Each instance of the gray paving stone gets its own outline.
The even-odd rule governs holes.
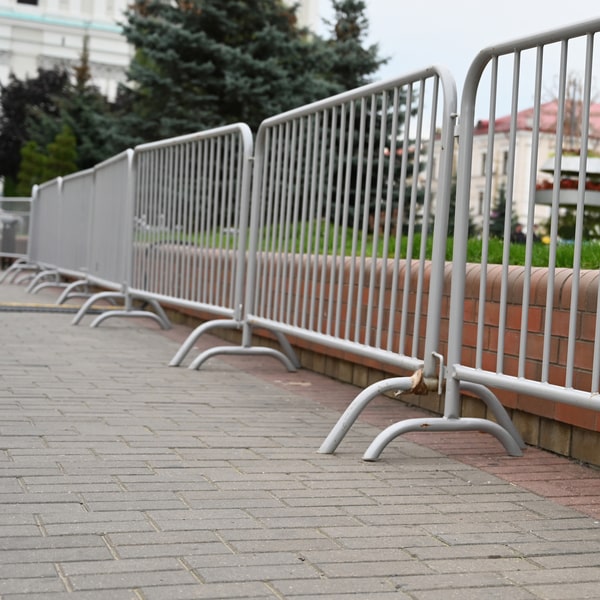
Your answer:
[[[151,588],[141,587],[140,591],[143,595],[144,600],[163,600],[167,598],[171,600],[227,600],[240,599],[263,600],[277,600],[281,599],[281,594],[273,589],[267,584],[254,582],[245,583],[239,583],[183,585],[167,587],[158,586]]]
[[[191,573],[181,568],[162,571],[142,572],[117,572],[94,574],[71,575],[68,580],[74,590],[104,590],[108,595],[112,589],[129,589],[156,586],[183,586],[195,583],[196,579]]]
[[[245,359],[213,360],[198,372],[165,366],[179,345],[171,336],[131,321],[117,321],[101,328],[70,327],[70,315],[13,313],[8,321],[0,313],[0,336],[10,341],[9,356],[0,357],[0,571],[2,600],[187,600],[247,598],[287,600],[408,599],[412,600],[584,598],[600,584],[600,524],[595,520],[407,438],[395,440],[378,463],[365,463],[359,458],[379,428],[360,421],[333,457],[315,452],[338,414],[318,402],[322,384],[314,386],[310,394],[272,381],[288,377],[276,361]],[[7,290],[23,298],[22,290],[0,284],[0,303]],[[301,381],[306,375],[299,371],[291,381]],[[494,445],[494,462],[503,464]],[[336,384],[322,379],[323,390]]]
[[[2,598],[9,594],[20,594],[24,595],[34,594],[40,592],[61,592],[65,590],[65,586],[56,573],[53,577],[49,577],[37,576],[29,578],[19,578],[17,579],[9,577],[0,579],[0,594]]]

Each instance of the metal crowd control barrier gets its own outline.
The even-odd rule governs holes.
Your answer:
[[[597,304],[582,323],[580,319],[580,290],[588,275],[598,276],[584,271],[581,264],[586,215],[590,197],[586,191],[594,148],[599,146],[598,114],[591,114],[594,77],[598,72],[598,53],[594,48],[595,35],[600,29],[600,19],[484,49],[473,62],[467,76],[461,104],[457,190],[445,406],[444,418],[427,420],[428,430],[485,430],[499,437],[511,455],[520,455],[520,439],[510,435],[510,426],[500,428],[489,420],[461,418],[461,390],[467,390],[498,404],[496,393],[520,395],[598,410],[600,375],[600,325]],[[566,273],[557,267],[559,220],[569,196],[574,194],[573,265]],[[533,254],[539,246],[535,232],[536,215],[540,216],[540,187],[550,187],[548,266],[533,268]],[[467,278],[468,219],[480,211],[482,215],[482,255],[479,282],[473,282],[472,270]],[[505,199],[505,214],[499,236],[502,243],[500,282],[490,280],[491,225]],[[389,426],[371,445],[364,457],[373,461],[394,437],[420,427],[416,419]],[[519,236],[524,252],[524,266],[511,266],[510,244],[513,234],[514,213],[524,203],[525,236]],[[489,103],[487,120],[476,125],[475,112],[482,97]],[[508,89],[510,104],[509,118],[499,119],[501,99]],[[465,315],[470,305],[475,316],[475,332],[467,337]],[[539,182],[540,172],[550,160],[553,179]],[[566,275],[570,277],[561,294],[557,294],[554,285]],[[557,99],[548,103],[544,96],[555,85]],[[550,368],[559,355],[564,358],[564,368]],[[474,297],[466,297],[465,288],[477,288]],[[569,189],[564,191],[565,176],[571,177]],[[566,306],[568,317],[555,311]],[[488,303],[495,296],[499,300],[495,307]],[[519,165],[527,165],[525,174],[519,171]]]
[[[32,257],[35,254],[39,239],[42,234],[36,225],[40,221],[36,218],[36,214],[39,210],[36,201],[37,192],[40,186],[36,185],[32,187],[32,197],[28,199],[18,199],[27,201],[29,205],[27,230],[27,251],[25,255],[18,258],[4,272],[0,278],[0,283],[7,281],[15,281],[23,273],[30,273],[25,279],[31,279],[31,273],[36,273],[40,271],[41,265],[37,264]],[[5,198],[0,202],[11,202],[11,198]]]
[[[62,177],[59,177],[34,187],[32,201],[32,242],[29,253],[29,262],[38,272],[30,277],[29,292],[41,281],[51,279],[57,282],[60,278],[57,268],[60,258],[61,220],[62,209],[61,200]]]
[[[44,219],[48,218],[48,213],[52,211],[52,219],[56,220],[54,234],[56,238],[56,255],[50,263],[54,266],[47,271],[40,272],[32,281],[28,289],[34,293],[45,287],[61,287],[69,290],[69,284],[62,281],[63,275],[78,278],[88,265],[88,232],[89,212],[93,187],[93,170],[90,169],[59,178],[56,198],[48,198],[43,186],[38,190],[39,200],[43,206]]]
[[[4,197],[0,196],[0,261],[4,267],[17,261],[21,264],[25,262],[28,251],[28,234],[31,209],[31,197]]]
[[[320,450],[331,453],[366,404],[384,390],[412,390],[425,386],[438,390],[441,365],[437,354],[445,257],[457,92],[452,78],[442,68],[432,67],[392,81],[369,85],[271,118],[262,123],[257,136],[253,177],[250,233],[241,346],[214,347],[198,355],[189,368],[199,368],[208,358],[220,354],[271,354],[292,370],[298,365],[287,336],[369,358],[410,372],[412,376],[392,378],[370,387],[353,403]],[[283,351],[252,344],[252,331],[257,328],[267,329],[282,343]],[[434,166],[434,152],[440,161]]]
[[[174,306],[192,308],[221,318],[208,321],[196,329],[180,349],[172,364],[179,364],[199,335],[214,327],[238,327],[242,309],[247,239],[251,161],[253,145],[252,133],[246,124],[236,124],[207,131],[142,145],[135,148],[134,161],[135,210],[134,221],[132,293]]]
[[[74,283],[72,288],[91,283],[112,291],[105,291],[94,294],[83,304],[73,320],[74,326],[81,321],[91,306],[101,300],[123,300],[124,310],[112,310],[101,313],[90,325],[94,327],[110,317],[120,316],[153,318],[164,328],[169,327],[169,321],[161,306],[151,299],[146,300],[154,307],[155,312],[134,309],[133,304],[135,297],[130,291],[132,262],[133,226],[133,181],[132,172],[133,150],[128,150],[105,161],[94,167],[93,182],[93,196],[89,216],[89,262],[84,278]]]

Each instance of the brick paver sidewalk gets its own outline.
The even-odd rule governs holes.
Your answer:
[[[315,452],[356,389],[304,370],[289,374],[273,359],[212,359],[198,372],[166,366],[186,331],[180,327],[166,333],[140,321],[110,320],[97,329],[70,326],[70,313],[6,310],[6,303],[47,302],[57,296],[49,290],[31,297],[20,286],[0,284],[0,340],[0,599],[5,600],[151,600],[255,598],[268,599],[511,599],[579,599],[600,597],[600,524],[598,471],[531,448],[521,460],[506,457],[494,438],[476,434],[414,434],[394,440],[377,463],[363,463],[361,455],[381,426],[415,412],[396,401],[382,399],[357,423],[334,457]]]

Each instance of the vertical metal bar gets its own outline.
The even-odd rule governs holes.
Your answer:
[[[378,242],[378,233],[380,206],[377,196],[375,199],[375,214],[373,224],[371,259],[371,266],[369,274],[368,295],[366,306],[366,314],[364,335],[358,340],[366,345],[370,344],[372,322],[373,318],[374,291],[376,278],[374,264],[376,257],[376,250]],[[367,208],[368,217],[370,217],[370,202],[372,189],[374,150],[376,141],[375,138],[377,130],[377,115],[379,107],[378,98],[374,93],[371,98],[370,120],[367,157],[367,170],[365,184],[365,204]],[[375,188],[377,190],[377,184],[379,173],[376,175]],[[366,250],[366,239],[362,244]],[[363,237],[365,230],[363,229]]]
[[[531,277],[533,246],[533,233],[535,206],[535,194],[538,163],[540,124],[541,101],[543,62],[543,46],[537,47],[534,101],[534,108],[532,128],[532,144],[531,149],[529,197],[528,204],[526,254],[525,262],[520,337],[519,346],[518,368],[517,372],[519,377],[526,377],[527,341],[531,285]]]
[[[488,115],[488,126],[485,173],[484,208],[482,235],[481,268],[479,291],[478,320],[477,324],[475,365],[478,370],[482,368],[485,328],[485,316],[487,305],[487,282],[490,228],[490,220],[491,208],[493,200],[492,194],[493,176],[492,178],[496,112],[496,106],[498,90],[498,57],[494,56],[491,64],[490,97]]]
[[[542,370],[542,382],[548,382],[549,378],[552,336],[552,326],[554,303],[554,292],[556,261],[556,254],[558,234],[560,176],[554,178],[554,185],[552,197],[551,236],[548,270],[548,276],[544,326]],[[561,44],[561,56],[560,63],[558,108],[556,132],[556,150],[554,166],[554,174],[560,174],[562,162],[562,151],[564,135],[564,113],[567,71],[567,64],[568,44],[564,40]]]
[[[354,138],[356,123],[356,104],[352,100],[349,104],[348,130],[344,168],[345,173],[343,195],[344,208],[342,216],[343,222],[343,226],[342,245],[344,254],[341,263],[341,267],[345,272],[347,267],[345,258],[347,252],[348,228],[350,217],[350,207],[354,149]],[[346,311],[344,331],[342,333],[341,327],[336,330],[336,336],[348,339],[350,329],[352,321],[351,317],[353,305],[353,293],[352,289],[354,270],[352,266],[355,260],[350,260],[347,265],[350,270],[347,287],[348,291],[346,295]],[[342,300],[344,288],[343,282],[341,282],[339,288],[338,305],[340,312],[342,309]],[[354,241],[352,245],[350,252],[352,259],[354,258]],[[356,214],[356,200],[355,198],[354,209]],[[354,232],[352,232],[352,242],[354,239]],[[355,214],[353,218],[357,218]]]
[[[380,348],[382,344],[382,338],[383,320],[389,246],[388,242],[389,238],[389,230],[390,206],[386,206],[384,229],[382,237],[382,243],[383,253],[381,259],[382,264],[378,292],[378,300],[377,304],[374,343],[376,347]],[[383,187],[385,179],[385,151],[388,134],[387,124],[388,116],[388,95],[385,91],[382,95],[381,116],[379,146],[377,159],[378,165],[378,173],[376,197],[376,203],[381,204],[383,197]],[[377,264],[379,254],[378,245],[374,245],[374,255],[373,266]],[[390,162],[389,169],[393,168],[393,162],[394,158],[390,155]],[[389,173],[387,180],[389,183]]]
[[[333,248],[331,255],[331,270],[334,275],[331,279],[329,294],[330,301],[328,308],[333,324],[333,330],[328,331],[336,337],[340,336],[341,321],[344,311],[342,299],[344,280],[344,236],[345,226],[344,215],[348,212],[345,208],[347,204],[344,193],[344,163],[346,156],[345,150],[347,142],[347,115],[348,109],[347,104],[342,104],[340,111],[340,121],[338,129],[337,154],[337,159],[333,225],[334,229]],[[335,281],[335,287],[332,286]]]
[[[412,127],[412,121],[411,108],[413,104],[414,88],[412,84],[408,88],[406,104],[407,108],[406,113],[406,121],[404,125],[404,137],[402,151],[401,182],[399,200],[399,220],[398,227],[401,233],[397,244],[400,246],[404,237],[404,215],[406,203],[406,185],[408,170],[408,165],[410,150],[410,131]],[[412,241],[410,217],[409,218],[407,236],[406,249],[404,259],[404,281],[402,295],[398,351],[403,355],[406,351],[409,311],[411,266],[412,260]],[[412,213],[412,189],[409,207],[409,213]]]
[[[284,314],[284,318],[287,323],[295,322],[294,316],[297,312],[299,298],[297,292],[301,272],[302,250],[299,245],[300,227],[300,213],[302,209],[302,178],[304,155],[303,150],[304,128],[301,120],[295,120],[293,124],[291,166],[290,183],[293,188],[293,208],[291,212],[289,221],[288,248],[293,257],[289,265],[289,272],[286,284],[286,308]]]
[[[316,299],[318,286],[319,262],[322,226],[321,215],[322,215],[324,196],[326,191],[325,184],[325,167],[327,152],[327,141],[330,129],[329,120],[329,112],[325,110],[322,114],[320,133],[319,161],[315,216],[316,224],[315,233],[313,243],[313,268],[311,292],[311,303],[309,329],[313,330],[322,331],[322,312],[323,298]]]
[[[356,290],[356,315],[354,323],[354,333],[352,336],[348,327],[346,337],[356,340],[360,339],[360,331],[362,323],[362,293],[364,282],[366,239],[364,233],[368,225],[368,198],[363,192],[364,145],[366,133],[366,118],[367,110],[365,98],[360,98],[358,149],[356,160],[357,164],[357,170],[355,182],[355,201],[353,225],[353,233],[351,262],[353,266],[349,280],[350,290]],[[359,240],[359,227],[362,214],[362,235]],[[358,279],[355,273],[355,265],[358,265]],[[349,305],[349,314],[352,314],[352,301]],[[350,297],[355,298],[352,292]]]
[[[565,388],[573,388],[573,381],[576,345],[579,295],[584,214],[584,207],[586,188],[590,118],[591,89],[593,70],[593,36],[588,34],[586,42],[586,57],[584,75],[584,86],[582,100],[581,128],[576,219],[575,243],[569,319],[569,333],[567,343],[567,350]],[[571,98],[571,102],[575,103],[575,98]]]
[[[423,245],[426,241],[426,233],[422,232],[421,249],[418,264],[418,272],[417,287],[415,291],[414,321],[412,335],[412,347],[411,356],[417,357],[418,353],[420,317],[420,308],[423,303],[423,274],[424,266]],[[417,124],[417,133],[415,143],[415,158],[413,166],[413,181],[417,181],[420,168],[419,163],[419,159],[423,138],[425,92],[425,80],[421,80],[420,85]],[[418,193],[417,186],[413,185],[413,197],[411,211],[411,236],[415,239],[416,229],[417,197]],[[423,210],[425,214],[429,209],[430,197],[426,194]]]
[[[314,123],[316,119],[313,115],[304,118],[302,130],[306,132],[304,166],[303,174],[299,169],[299,175],[302,179],[303,184],[302,195],[302,209],[300,218],[301,230],[299,244],[302,254],[297,277],[297,285],[295,293],[297,299],[293,320],[294,324],[301,327],[306,323],[308,286],[310,234],[311,218],[310,220],[311,178],[313,155]]]
[[[401,229],[402,215],[401,217],[402,204],[398,198],[394,230],[390,235],[394,233],[394,253],[392,261],[391,291],[389,299],[389,315],[386,350],[394,352],[395,336],[395,327],[397,320],[398,306],[400,265],[402,233]],[[393,115],[390,151],[391,162],[390,167],[391,185],[388,185],[388,195],[386,200],[387,206],[393,206],[396,200],[394,186],[396,163],[396,156],[398,152],[398,143],[402,130],[402,123],[405,117],[401,121],[400,116],[401,105],[400,100],[401,93],[400,86],[395,86],[392,107]],[[400,175],[400,189],[404,184]],[[401,157],[400,162],[401,173],[403,161]],[[410,112],[406,109],[405,113]]]
[[[510,259],[510,245],[512,230],[512,214],[514,186],[514,171],[516,147],[518,100],[520,77],[520,64],[521,54],[518,50],[514,55],[512,93],[510,130],[509,135],[508,170],[506,192],[505,217],[503,240],[503,251],[500,300],[498,331],[498,341],[496,367],[497,373],[502,373],[504,368],[506,326],[507,328],[508,286],[508,279]]]

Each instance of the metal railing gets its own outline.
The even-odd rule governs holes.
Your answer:
[[[242,318],[234,324],[243,328],[240,346],[217,346],[203,352],[189,366],[198,369],[207,359],[220,354],[268,354],[281,360],[291,370],[299,365],[287,337],[372,359],[410,372],[410,376],[391,378],[369,387],[353,402],[320,449],[332,453],[365,406],[384,390],[413,391],[423,386],[438,390],[441,369],[438,347],[452,168],[456,90],[454,81],[443,68],[433,67],[394,80],[370,85],[273,117],[261,123],[257,136],[253,176],[246,290]],[[282,351],[252,343],[254,329],[266,329],[280,341]],[[180,351],[170,364],[179,364],[185,353]],[[193,334],[185,343],[186,352],[197,336]]]
[[[28,251],[28,238],[29,224],[31,209],[31,197],[0,197],[0,258],[4,264],[11,262],[15,260],[24,261]]]
[[[191,308],[206,312],[212,319],[194,331],[170,363],[179,365],[196,339],[205,332],[216,327],[240,327],[245,282],[251,165],[253,142],[251,131],[246,124],[236,124],[203,132],[139,146],[134,150],[134,186],[135,206],[134,223],[132,293],[174,306]]]
[[[519,455],[522,443],[510,423],[501,423],[502,427],[485,419],[461,418],[461,392],[466,391],[496,406],[498,394],[504,394],[505,403],[517,407],[531,397],[597,410],[600,378],[600,324],[597,318],[598,283],[587,286],[588,278],[581,266],[585,222],[587,169],[594,145],[600,142],[596,115],[591,114],[593,84],[600,58],[594,45],[600,19],[482,49],[467,74],[461,103],[457,189],[445,405],[443,418],[427,420],[427,429],[484,430],[500,438],[510,454]],[[550,157],[553,167],[547,266],[533,268],[533,254],[538,241],[535,231],[540,169]],[[572,181],[577,192],[573,214],[573,264],[566,272],[557,267],[560,218],[565,209],[564,185],[565,158],[573,154],[577,166]],[[482,213],[481,264],[479,282],[467,276],[468,221],[478,212]],[[364,457],[373,461],[394,437],[420,428],[419,420],[408,420],[388,427],[370,446]],[[493,240],[492,224],[504,200],[505,204],[500,239],[503,247],[499,276],[492,279],[489,256]],[[517,238],[523,244],[524,266],[511,266],[510,244]],[[520,204],[526,235],[515,238],[515,214]],[[488,118],[476,124],[475,112],[482,98],[488,103]],[[517,179],[517,164],[528,164],[529,168],[525,185]],[[584,312],[583,286],[591,290],[593,305]],[[506,95],[510,103],[509,120],[502,119],[502,100]],[[553,85],[557,85],[557,100],[549,102],[543,97]],[[555,284],[562,279],[569,284],[558,294]],[[550,368],[561,355],[564,368]],[[490,300],[497,300],[498,311],[490,310]],[[474,314],[473,323],[465,322],[470,309]],[[470,328],[475,332],[467,338],[464,331]],[[483,169],[477,182],[478,168]]]
[[[69,291],[74,290],[78,286],[92,284],[111,290],[94,294],[83,304],[73,320],[74,325],[80,323],[90,308],[100,300],[121,301],[125,304],[122,310],[112,310],[104,312],[94,319],[90,326],[95,327],[108,318],[120,316],[152,318],[164,328],[170,327],[168,318],[159,303],[150,298],[146,301],[154,307],[154,312],[135,309],[133,302],[135,298],[130,290],[132,274],[134,220],[133,215],[133,178],[132,174],[133,150],[127,150],[105,161],[94,167],[93,180],[93,193],[89,216],[89,259],[84,279],[71,285]]]

